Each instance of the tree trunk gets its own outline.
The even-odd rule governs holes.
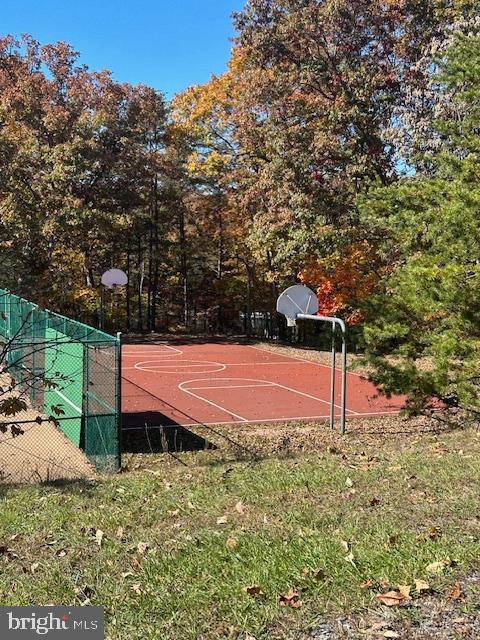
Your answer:
[[[153,261],[153,279],[151,295],[152,296],[151,303],[151,330],[156,331],[156,306],[158,289],[159,271],[159,218],[158,195],[158,179],[156,175],[153,184],[153,199],[154,227],[153,231],[154,235],[153,250],[154,250]]]
[[[179,209],[179,214],[178,218],[179,230],[180,256],[180,270],[182,282],[183,298],[183,319],[186,330],[188,326],[189,309],[188,306],[188,274],[187,251],[186,243],[185,222],[185,213],[183,203],[181,203]]]
[[[138,308],[137,323],[137,327],[139,331],[143,331],[143,316],[142,301],[142,297],[144,274],[144,266],[142,256],[141,238],[139,234],[137,241],[137,262],[138,284],[137,292]]]
[[[130,270],[131,248],[130,238],[129,236],[127,243],[126,269],[127,277],[128,278],[126,286],[126,328],[127,332],[130,331],[131,325],[131,304],[130,297],[131,293],[130,284]]]

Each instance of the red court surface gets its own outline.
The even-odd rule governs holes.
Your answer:
[[[329,415],[330,366],[300,358],[271,352],[256,346],[223,342],[177,341],[152,344],[127,344],[123,346],[122,386],[124,429],[146,426],[181,426],[275,422],[294,420],[326,419]],[[379,395],[374,385],[353,372],[347,375],[347,418],[398,413],[404,403],[401,398],[388,399]],[[336,370],[336,414],[340,413],[340,370]]]

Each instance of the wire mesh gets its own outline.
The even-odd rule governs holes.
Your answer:
[[[32,465],[37,479],[39,464],[45,473],[45,465],[40,463],[48,453],[47,473],[62,477],[65,458],[84,461],[84,476],[94,467],[98,472],[113,472],[120,467],[120,365],[121,343],[119,334],[115,337],[94,328],[44,309],[5,290],[0,289],[0,479],[18,480],[20,471],[15,468],[21,466],[22,481]],[[19,453],[13,464],[12,446],[23,451],[26,440],[33,451],[25,452],[23,463]],[[63,451],[59,453],[59,469],[55,471],[55,458],[54,443],[57,448],[63,443]],[[30,435],[25,439],[26,429]]]

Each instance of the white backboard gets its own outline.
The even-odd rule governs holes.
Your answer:
[[[102,284],[109,287],[122,286],[126,285],[128,281],[127,275],[122,270],[113,268],[106,271],[102,276],[101,280]]]
[[[293,285],[285,290],[279,297],[277,301],[277,311],[285,315],[288,320],[294,320],[298,313],[315,315],[319,306],[316,294],[310,289],[303,285]]]

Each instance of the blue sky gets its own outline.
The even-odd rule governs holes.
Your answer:
[[[29,33],[42,43],[63,40],[73,45],[81,54],[81,61],[96,70],[107,68],[111,70],[116,80],[150,85],[166,93],[168,97],[190,85],[207,81],[212,73],[220,73],[225,70],[231,47],[230,39],[233,35],[231,13],[242,8],[245,0],[10,0],[1,0],[1,34],[11,33],[15,35]]]

